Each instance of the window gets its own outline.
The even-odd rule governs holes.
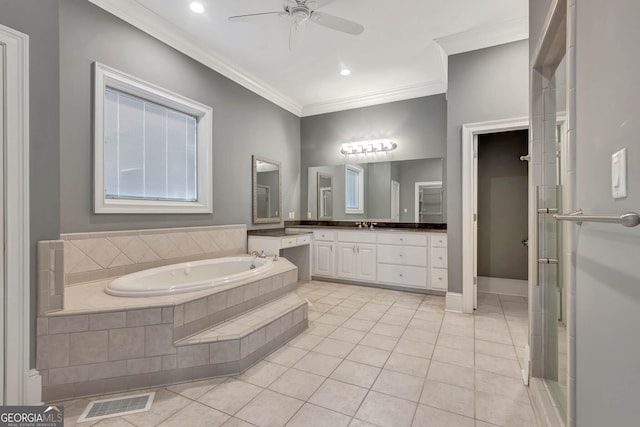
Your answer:
[[[345,169],[346,173],[345,180],[346,184],[345,193],[346,195],[345,214],[360,214],[364,213],[364,172],[363,168],[353,165],[346,165]]]
[[[212,213],[211,194],[212,112],[211,108],[95,62],[94,124],[95,164],[95,213]]]

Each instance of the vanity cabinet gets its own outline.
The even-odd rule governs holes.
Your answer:
[[[313,234],[312,274],[317,277],[339,279],[368,283],[427,290],[447,291],[447,235],[442,232],[410,232],[382,230],[344,230],[314,229]]]
[[[312,275],[331,278],[335,276],[335,254],[334,247],[335,233],[331,231],[314,231],[313,238]]]
[[[338,232],[338,263],[337,278],[360,281],[376,281],[376,233],[366,232]]]

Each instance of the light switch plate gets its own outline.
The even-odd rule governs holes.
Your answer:
[[[612,155],[612,195],[614,199],[618,199],[627,197],[627,149],[623,148]]]

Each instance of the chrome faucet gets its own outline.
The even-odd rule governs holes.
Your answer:
[[[377,222],[371,222],[370,225],[370,229],[372,230],[374,229],[374,225],[377,225]]]
[[[254,250],[255,251],[252,251],[250,255],[252,255],[254,258],[255,261],[255,258],[266,258],[266,256],[263,249],[260,254],[259,252]]]

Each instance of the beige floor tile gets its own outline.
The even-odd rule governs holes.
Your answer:
[[[367,396],[356,414],[355,418],[372,423],[378,426],[385,427],[405,427],[411,425],[417,404],[409,401],[379,393],[372,390]]]
[[[322,342],[317,345],[312,351],[337,357],[342,358],[346,357],[351,351],[355,346],[355,344],[330,338],[325,338]]]
[[[448,324],[444,322],[439,332],[445,334],[459,336],[463,337],[474,338],[475,332],[474,327],[465,327],[456,325]]]
[[[418,402],[424,383],[424,379],[423,378],[410,375],[399,372],[383,369],[371,389],[378,392],[415,402]]]
[[[490,372],[514,378],[521,378],[522,376],[520,366],[518,361],[505,359],[477,353],[475,356],[476,369]]]
[[[380,349],[390,351],[395,347],[398,341],[398,338],[391,337],[372,333],[368,333],[359,343],[366,346]]]
[[[360,345],[357,345],[347,357],[346,359],[349,360],[373,366],[380,367],[384,366],[391,352],[385,350],[377,349]]]
[[[437,321],[433,321],[417,319],[415,317],[409,322],[408,326],[409,328],[425,330],[438,333],[441,327],[441,322]]]
[[[353,416],[367,394],[367,389],[348,384],[330,379],[327,379],[311,397],[308,402],[322,407],[348,415]]]
[[[347,320],[349,318],[346,316],[330,314],[327,313],[317,319],[316,322],[321,323],[337,326],[339,326]]]
[[[75,425],[77,420],[83,412],[88,404],[90,403],[90,399],[74,399],[76,400],[65,401],[56,403],[59,405],[64,406],[64,425],[66,426]]]
[[[479,340],[475,340],[475,349],[476,353],[479,353],[497,357],[509,359],[513,360],[517,360],[516,352],[513,345],[509,345]]]
[[[137,426],[155,426],[187,406],[192,401],[182,396],[174,393],[165,389],[157,389],[151,411],[127,415],[122,417],[127,421]],[[68,408],[65,405],[65,416]]]
[[[300,348],[306,350],[310,350],[322,341],[324,338],[320,336],[306,334],[302,334],[292,340],[287,344],[290,346]]]
[[[394,352],[405,354],[413,356],[426,358],[430,359],[432,356],[434,348],[434,343],[422,342],[416,341],[405,338],[401,338],[395,348],[394,347]]]
[[[380,304],[379,303],[369,302],[362,307],[361,311],[371,311],[380,313],[384,313],[388,310],[389,306]]]
[[[256,397],[236,414],[236,417],[261,427],[274,426],[283,426],[298,410],[305,402],[269,390],[265,390]]]
[[[375,381],[381,369],[381,368],[350,361],[349,360],[345,360],[337,367],[331,375],[330,378],[351,384],[366,388],[370,388]]]
[[[453,385],[473,390],[475,386],[475,370],[473,369],[436,361],[432,361],[428,372],[427,379],[430,380]]]
[[[536,424],[532,408],[530,404],[525,404],[520,401],[499,395],[490,394],[482,392],[476,392],[476,419],[501,426],[535,426]]]
[[[291,397],[306,401],[324,381],[325,377],[307,372],[294,369],[289,369],[267,388],[269,389]]]
[[[263,361],[258,363],[237,377],[239,380],[265,388],[274,381],[287,370],[287,367],[267,361]]]
[[[348,426],[351,419],[351,417],[317,406],[312,404],[306,403],[296,414],[286,426],[289,427],[344,427]]]
[[[411,321],[411,317],[407,316],[395,316],[390,314],[386,314],[380,318],[379,321],[381,323],[397,326],[406,327]]]
[[[325,337],[332,333],[337,327],[333,325],[330,325],[322,323],[315,322],[311,322],[308,329],[304,332],[307,334],[316,335],[320,336]]]
[[[429,331],[418,329],[411,328],[407,328],[401,337],[411,340],[421,342],[425,342],[435,344],[437,340],[438,333],[433,331]]]
[[[434,350],[433,356],[432,360],[473,368],[474,366],[474,353],[452,349],[445,347],[440,346],[436,346]]]
[[[254,424],[249,423],[243,420],[233,417],[232,417],[222,425],[224,426],[222,427],[254,427]]]
[[[408,374],[422,378],[426,377],[429,367],[430,360],[418,357],[403,354],[396,352],[392,352],[383,369],[387,369]]]
[[[377,323],[370,331],[370,332],[382,335],[394,337],[398,338],[403,334],[405,330],[405,326],[399,326],[382,323]]]
[[[420,399],[420,403],[465,416],[470,417],[474,417],[474,392],[475,391],[447,384],[426,380],[422,394]]]
[[[392,306],[386,313],[386,314],[394,316],[407,317],[412,318],[416,311],[416,309],[411,309],[402,307]]]
[[[288,346],[284,346],[279,349],[265,358],[265,360],[285,366],[290,367],[299,361],[302,357],[308,353],[308,350]]]
[[[412,427],[474,427],[474,419],[428,406],[420,404],[417,408]]]
[[[367,332],[373,327],[376,322],[371,320],[367,320],[354,318],[350,318],[342,324],[342,327],[353,329],[365,332]]]
[[[208,426],[213,427],[220,426],[231,417],[230,416],[203,404],[196,402],[194,402],[189,405],[158,425],[160,427],[183,427],[186,425],[192,425],[190,426],[201,425],[205,421]]]
[[[348,318],[350,317],[358,311],[358,308],[351,308],[339,306],[335,306],[326,313],[328,314],[332,314],[342,316],[344,316]]]
[[[467,337],[458,336],[441,333],[438,337],[437,341],[437,345],[459,350],[473,352],[475,347],[475,342],[473,338]]]
[[[427,321],[441,325],[444,313],[442,312],[419,310],[414,314],[413,319],[418,320],[422,320]]]
[[[380,427],[376,425],[365,421],[354,418],[353,418],[350,424],[349,423],[349,427]]]
[[[475,389],[478,391],[496,395],[501,395],[509,398],[516,399],[524,403],[530,403],[528,387],[523,384],[522,378],[512,378],[488,372],[477,370],[475,375],[476,379]]]
[[[115,417],[111,418],[105,418],[94,424],[91,426],[100,427],[135,427],[134,425],[119,417]]]
[[[212,389],[215,386],[227,380],[224,378],[215,378],[211,379],[191,382],[173,385],[166,387],[168,390],[186,397],[193,400],[196,400],[205,393]]]
[[[364,332],[355,330],[347,328],[339,327],[332,333],[327,337],[356,344],[367,334]]]
[[[313,352],[310,352],[301,359],[301,360],[294,365],[294,368],[308,372],[314,373],[326,377],[328,377],[333,371],[342,361],[342,359],[331,356]]]
[[[233,415],[263,390],[262,388],[257,386],[234,379],[231,379],[217,386],[199,398],[198,401],[226,413]]]
[[[374,311],[369,311],[361,309],[361,310],[356,313],[351,317],[358,319],[374,321],[378,321],[384,314],[384,312]]]
[[[494,342],[504,344],[512,344],[511,336],[508,331],[505,331],[493,329],[489,330],[483,329],[477,329],[475,334],[475,338],[479,340]]]

